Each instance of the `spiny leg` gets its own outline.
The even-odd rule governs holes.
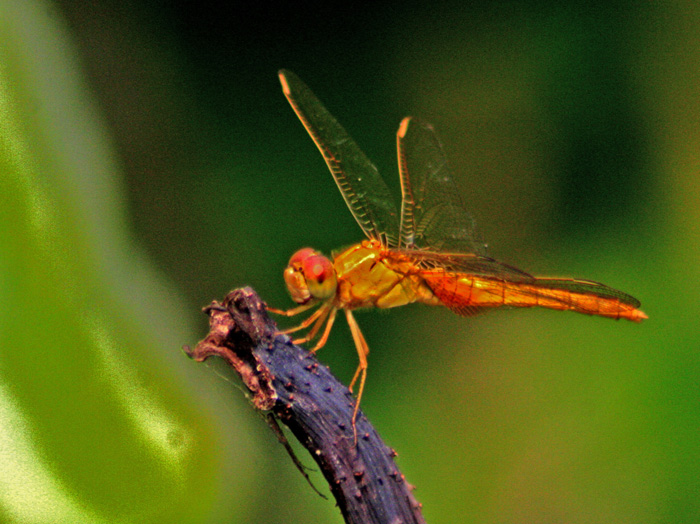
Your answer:
[[[267,307],[267,311],[276,314],[282,315],[288,317],[295,316],[306,311],[316,305],[316,302],[311,301],[311,302],[292,308],[288,310],[279,310],[281,309]]]
[[[355,383],[360,375],[361,371],[365,376],[367,367],[367,356],[369,352],[369,347],[356,321],[350,311],[346,310],[346,314],[353,338],[355,342],[359,357],[360,363],[349,385],[349,390],[352,392]],[[361,395],[364,383],[364,376],[361,381],[359,395]]]
[[[296,344],[301,344],[314,339],[318,333],[322,325],[326,324],[323,334],[317,343],[310,351],[315,352],[325,345],[336,317],[337,307],[333,306],[331,302],[327,302],[297,326],[279,332],[277,333],[286,334],[293,333],[307,328],[313,324],[313,326],[306,336],[292,341]],[[268,311],[286,316],[293,316],[301,313],[318,304],[314,302],[285,311],[272,308],[268,308]]]
[[[296,332],[304,329],[308,327],[316,321],[320,317],[324,314],[324,307],[322,306],[297,326],[281,331],[279,333],[287,334]]]
[[[307,328],[325,314],[327,314],[327,308],[322,306],[298,325],[284,330],[277,331],[276,334],[290,334]],[[315,301],[287,310],[280,310],[273,308],[268,308],[268,311],[277,314],[289,317],[297,315],[319,304]],[[306,342],[315,336],[315,330],[313,333],[306,337],[292,341],[297,344]],[[317,332],[319,327],[314,327]]]
[[[313,339],[316,335],[328,316],[332,308],[331,303],[325,303],[310,317],[304,322],[302,327],[306,327],[314,322],[312,329],[307,334],[307,335],[301,338],[293,340],[293,344],[303,344]]]
[[[337,312],[337,308],[333,307],[330,312],[330,315],[326,323],[326,326],[322,335],[316,344],[311,350],[312,353],[314,353],[323,347],[326,343],[328,339],[330,332],[335,320]]]
[[[360,382],[352,418],[352,423],[355,446],[357,443],[357,437],[356,420],[366,380],[368,363],[367,356],[369,352],[369,348],[363,335],[351,311],[346,309],[345,311],[348,324],[355,343],[359,359],[359,365],[356,371],[349,387],[351,393],[356,380],[360,377]]]

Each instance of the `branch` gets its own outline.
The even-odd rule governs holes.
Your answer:
[[[214,302],[203,310],[210,316],[210,333],[193,350],[185,349],[191,358],[201,362],[213,355],[223,358],[237,371],[251,394],[254,407],[259,410],[270,411],[286,425],[318,464],[347,524],[424,524],[419,505],[411,493],[412,489],[394,463],[395,452],[385,445],[362,412],[358,413],[356,424],[358,437],[356,446],[351,422],[354,406],[354,396],[308,350],[292,344],[287,335],[276,335],[277,329],[266,313],[265,305],[251,287],[233,290],[221,304]]]

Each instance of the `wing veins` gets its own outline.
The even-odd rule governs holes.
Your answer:
[[[387,246],[395,246],[398,227],[397,213],[390,191],[373,164],[340,124],[313,93],[294,73],[282,70],[279,74],[285,96],[321,153],[350,211],[368,238],[378,240]]]

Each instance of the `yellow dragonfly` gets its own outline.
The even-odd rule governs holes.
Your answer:
[[[368,239],[333,254],[332,260],[308,246],[294,253],[284,271],[284,279],[291,297],[298,306],[288,310],[269,309],[274,313],[292,317],[318,306],[317,310],[297,326],[283,332],[288,333],[308,329],[307,334],[293,342],[305,343],[318,338],[311,351],[315,352],[326,344],[338,310],[344,311],[359,357],[359,365],[350,384],[350,391],[360,378],[353,418],[353,428],[365,384],[369,347],[352,313],[355,308],[391,308],[416,302],[436,306],[445,306],[460,315],[469,316],[500,307],[540,307],[639,322],[648,316],[639,309],[640,302],[627,294],[596,282],[586,280],[536,277],[486,256],[484,245],[475,241],[473,221],[464,206],[448,168],[442,147],[431,125],[409,117],[402,119],[397,135],[398,161],[402,195],[401,209],[398,213],[389,190],[370,160],[306,85],[293,72],[282,70],[279,75],[284,94],[324,158],[351,212]]]

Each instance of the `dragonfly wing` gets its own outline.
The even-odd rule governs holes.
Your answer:
[[[421,268],[420,274],[438,299],[446,306],[461,315],[470,316],[495,307],[541,307],[558,310],[569,310],[582,313],[638,322],[648,317],[639,308],[641,303],[632,296],[598,282],[575,279],[549,278],[536,278],[522,271],[489,258],[472,255],[455,255],[439,253],[427,253],[403,251],[402,255],[418,260]]]
[[[429,124],[407,117],[402,122],[397,135],[397,148],[402,191],[401,221],[399,239],[400,247],[406,249],[416,248],[439,252],[470,253],[485,255],[485,245],[474,240],[475,232],[474,222],[464,206],[460,194],[449,170],[443,149],[433,129]]]
[[[574,295],[592,295],[604,300],[616,300],[623,304],[627,305],[636,309],[641,306],[640,301],[633,297],[625,293],[600,283],[593,281],[574,279],[542,278],[536,278],[536,288],[554,290],[562,290]],[[537,293],[537,291],[533,291],[533,295]],[[565,298],[561,300],[565,302]]]
[[[398,217],[396,207],[388,188],[381,178],[377,169],[343,128],[307,86],[293,72],[282,70],[279,75],[285,96],[323,156],[351,212],[369,239],[379,240],[386,246],[396,246],[398,230]]]
[[[435,252],[422,250],[402,250],[393,256],[402,257],[408,257],[418,263],[421,268],[432,271],[439,270],[453,274],[465,274],[482,276],[509,282],[535,282],[535,277],[524,271],[489,257],[472,254]]]

